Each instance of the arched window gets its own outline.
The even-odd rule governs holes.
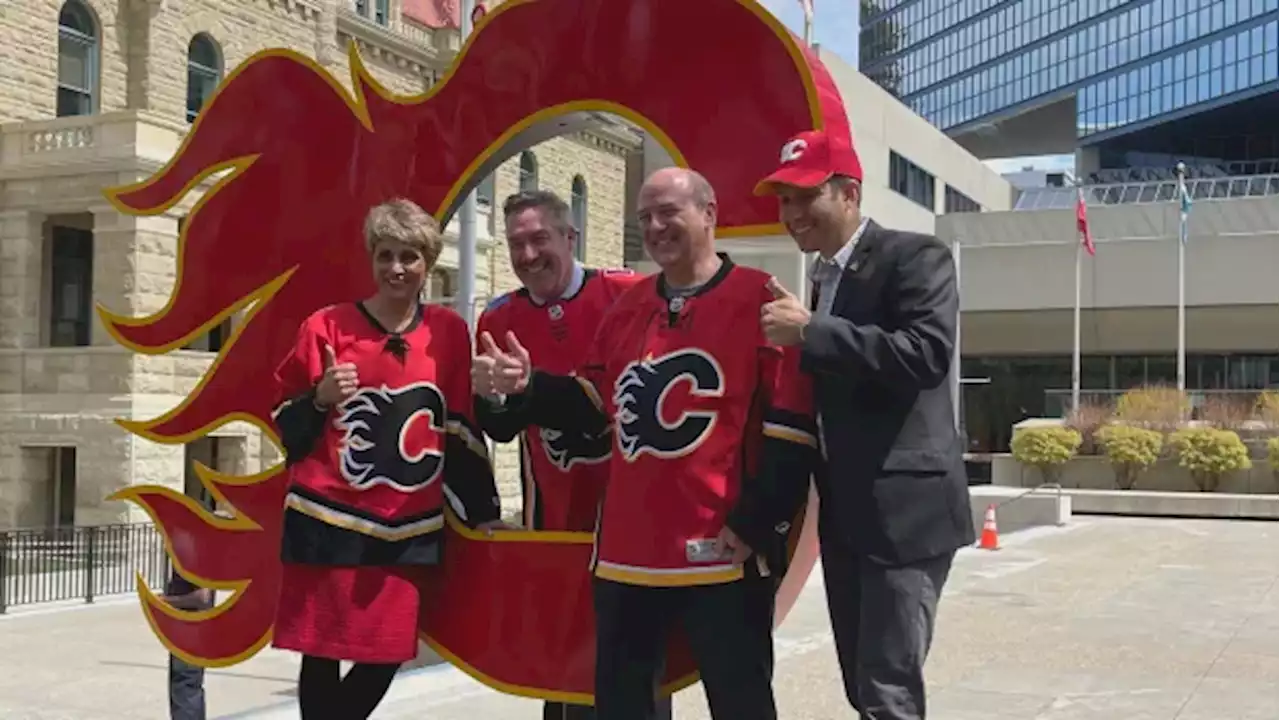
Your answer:
[[[187,121],[193,122],[205,103],[213,93],[222,76],[222,64],[221,52],[212,38],[203,32],[192,37],[188,47],[187,71],[188,75],[187,102]]]
[[[433,299],[444,300],[451,299],[453,295],[452,280],[449,272],[442,268],[437,268],[432,271],[430,278],[430,294]]]
[[[575,257],[580,261],[585,261],[586,256],[588,204],[586,182],[581,175],[577,175],[573,178],[571,190],[571,211],[573,223],[578,232],[578,240],[575,246]]]
[[[537,189],[538,185],[538,172],[537,159],[535,155],[532,151],[525,151],[521,153],[519,169],[519,191],[532,191]]]
[[[389,26],[390,10],[390,0],[369,0],[354,0],[354,9],[355,13],[365,19],[372,20],[378,25]],[[371,5],[372,3],[372,16],[370,15]]]
[[[97,24],[91,11],[81,0],[67,0],[60,10],[58,22],[58,79],[56,105],[56,115],[60,117],[92,114],[97,108],[97,81],[99,48],[97,29]]]

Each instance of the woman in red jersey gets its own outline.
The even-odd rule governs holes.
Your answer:
[[[420,289],[442,250],[442,238],[436,221],[414,203],[400,198],[372,208],[363,231],[377,289],[367,300],[324,307],[301,323],[295,346],[276,371],[277,408],[274,415],[285,450],[289,480],[282,537],[283,576],[272,645],[303,654],[298,696],[303,720],[367,718],[385,694],[399,666],[417,655],[420,573],[441,560],[445,501],[465,524],[484,529],[498,528],[500,506],[487,451],[472,417],[470,329],[452,309],[420,303]],[[340,678],[339,661],[355,663],[345,676]]]

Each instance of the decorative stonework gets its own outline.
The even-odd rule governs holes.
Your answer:
[[[91,319],[91,347],[46,348],[50,298],[48,284],[48,222],[84,224],[94,230],[92,300],[116,311],[140,316],[158,311],[167,301],[176,277],[177,223],[214,179],[207,180],[178,206],[156,217],[121,216],[106,204],[101,189],[144,179],[168,161],[186,131],[186,51],[193,35],[206,32],[221,51],[224,68],[232,68],[261,48],[282,47],[309,54],[349,89],[347,41],[355,37],[367,67],[387,88],[401,94],[417,94],[437,82],[460,45],[456,30],[433,30],[404,19],[388,30],[354,16],[341,0],[86,0],[99,22],[98,113],[92,116],[56,118],[57,3],[18,2],[0,18],[0,46],[24,48],[0,74],[0,527],[43,524],[50,485],[48,456],[58,446],[76,447],[77,524],[145,520],[130,504],[103,502],[108,493],[132,483],[156,483],[182,488],[187,466],[184,447],[157,444],[127,433],[115,419],[150,420],[173,408],[194,388],[215,358],[212,353],[182,349],[163,356],[135,355],[111,340],[95,317]],[[623,218],[629,131],[611,127],[550,140],[536,147],[541,185],[569,198],[572,177],[582,175],[589,187],[587,259],[591,265],[614,267],[623,265]],[[221,439],[218,470],[249,474],[281,462],[279,450],[255,427],[236,422],[213,431]],[[482,301],[516,286],[501,238],[501,219],[481,215],[477,291]],[[494,460],[508,513],[519,508],[518,463],[514,445],[495,447]],[[495,181],[497,201],[517,190],[518,158],[499,167]],[[449,242],[440,260],[444,267],[457,267],[457,242]]]

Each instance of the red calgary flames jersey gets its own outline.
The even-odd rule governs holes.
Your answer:
[[[571,287],[563,298],[545,302],[536,299],[524,288],[495,298],[478,320],[477,337],[487,330],[501,347],[506,347],[506,332],[514,331],[537,369],[556,374],[570,374],[580,366],[605,314],[619,296],[643,278],[630,270],[607,270],[585,269],[576,287]],[[533,529],[591,531],[595,527],[599,502],[607,475],[611,440],[607,433],[596,436],[528,426],[518,433],[525,526]],[[503,441],[502,434],[484,426],[483,430]]]
[[[707,558],[705,551],[721,530],[754,466],[765,435],[816,447],[811,423],[812,403],[809,381],[799,370],[798,355],[767,343],[760,326],[760,307],[773,299],[765,272],[737,266],[724,255],[722,271],[691,296],[669,298],[661,276],[651,276],[620,298],[604,319],[578,380],[612,424],[615,443],[598,530],[594,571],[597,576],[621,582],[648,585],[693,585],[731,581],[742,577],[742,569],[723,559]]]
[[[499,503],[486,449],[473,423],[470,371],[471,351],[469,330],[461,317],[447,307],[425,306],[410,326],[401,333],[387,333],[360,303],[327,307],[311,316],[301,325],[295,348],[277,369],[278,403],[276,419],[289,454],[290,489],[286,498],[284,556],[287,561],[327,564],[430,564],[439,559],[436,534],[443,526],[443,505],[446,495],[461,519],[472,525],[498,517]],[[323,377],[328,346],[339,364],[354,363],[358,376],[358,391],[324,414],[314,406],[310,392]]]

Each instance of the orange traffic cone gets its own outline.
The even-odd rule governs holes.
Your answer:
[[[995,504],[988,506],[985,515],[983,528],[980,539],[979,548],[989,550],[999,550],[998,533],[996,519]]]

